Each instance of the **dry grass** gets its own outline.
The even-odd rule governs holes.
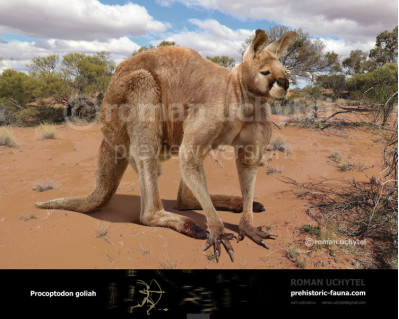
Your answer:
[[[354,166],[353,164],[349,162],[344,162],[346,163],[342,163],[339,168],[341,170],[339,171],[345,172],[351,170],[353,170],[355,168],[355,164]]]
[[[342,236],[346,239],[359,240],[367,239],[368,245],[353,247],[359,256],[368,253],[373,258],[366,263],[361,261],[363,268],[397,268],[398,207],[397,188],[395,181],[372,178],[367,182],[358,182],[354,180],[338,188],[326,182],[315,183],[311,182],[300,184],[291,179],[284,177],[285,181],[298,187],[300,191],[297,195],[309,201],[308,215],[315,219],[322,228],[320,239],[331,240]]]
[[[26,216],[21,216],[18,218],[25,221],[34,220],[32,219],[37,219],[38,217],[33,214],[30,214]]]
[[[346,163],[342,163],[339,167],[340,171],[344,172],[352,170],[363,171],[372,167],[373,167],[373,165],[369,167],[365,166],[362,164],[355,164],[348,162],[344,162]]]
[[[275,138],[274,137],[270,143],[270,150],[274,151],[278,151],[282,152],[291,153],[292,151],[291,147],[288,145],[287,145],[285,141],[281,136],[277,135]]]
[[[36,135],[38,139],[56,139],[56,126],[51,124],[43,123],[45,124],[41,124],[36,130]]]
[[[330,154],[329,158],[333,161],[337,163],[340,163],[342,161],[342,157],[340,153],[337,151],[335,152]]]
[[[103,239],[111,245],[113,244],[108,240],[107,236],[111,225],[110,223],[97,223],[97,233],[96,238],[100,238]]]
[[[282,172],[282,169],[275,168],[271,166],[267,166],[266,170],[266,174],[268,175],[275,174],[280,174],[281,176]]]
[[[303,252],[299,249],[299,246],[297,242],[293,242],[289,244],[288,244],[286,248],[286,257],[296,264],[297,266],[298,267],[302,269],[306,268],[307,263],[305,258],[302,256]]]
[[[347,100],[346,100],[342,98],[338,98],[335,102],[335,104],[340,106],[347,105]]]
[[[0,146],[13,147],[14,147],[17,145],[14,139],[13,134],[11,128],[7,127],[0,127]]]
[[[210,261],[212,261],[216,263],[217,262],[216,259],[216,255],[213,253],[209,252],[207,255],[207,259]]]

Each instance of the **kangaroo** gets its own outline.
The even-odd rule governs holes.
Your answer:
[[[214,254],[219,262],[222,244],[233,262],[235,253],[229,240],[236,239],[238,243],[246,236],[258,245],[269,248],[264,239],[274,239],[277,235],[263,231],[261,227],[253,227],[253,211],[264,211],[263,205],[253,201],[254,185],[259,163],[272,135],[272,120],[267,101],[272,98],[284,98],[289,86],[285,68],[278,60],[295,38],[295,33],[290,31],[266,47],[267,34],[259,28],[243,57],[243,62],[233,70],[226,69],[202,57],[193,50],[178,46],[160,47],[146,51],[121,62],[116,69],[103,101],[99,121],[104,138],[100,147],[95,187],[91,194],[82,197],[62,198],[35,204],[38,208],[63,209],[86,213],[99,209],[109,201],[116,191],[125,170],[129,163],[139,176],[141,199],[140,222],[145,225],[171,228],[179,232],[197,239],[207,239],[204,250],[213,247]],[[218,145],[231,145],[235,147],[236,161],[242,197],[208,194],[203,164],[205,156]],[[161,173],[162,162],[170,158],[172,154],[178,154],[181,173],[177,202],[177,209],[202,209],[206,216],[208,231],[199,226],[194,220],[164,210],[158,188],[158,177]],[[215,209],[241,211],[238,236],[225,232],[223,223]]]

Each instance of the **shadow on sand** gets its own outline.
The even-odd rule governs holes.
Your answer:
[[[90,216],[97,219],[114,223],[129,223],[140,224],[139,218],[140,216],[140,196],[132,195],[116,194],[106,206],[100,210],[90,214]],[[199,226],[206,229],[207,227],[206,222],[206,218],[204,214],[193,210],[180,211],[176,209],[176,200],[162,200],[163,205],[165,210],[173,213],[191,218],[196,221]],[[224,223],[226,229],[234,232],[238,232],[238,225],[234,225],[229,223]]]

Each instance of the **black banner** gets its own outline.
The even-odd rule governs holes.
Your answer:
[[[272,316],[292,314],[310,317],[320,317],[324,313],[334,314],[344,318],[354,316],[366,315],[373,311],[384,311],[397,316],[398,282],[397,270],[228,270],[64,270],[2,270],[1,275],[1,304],[3,313],[9,312],[15,315],[49,315],[53,316],[66,315],[105,315],[110,318],[156,318],[209,319],[242,317],[243,318],[265,318]]]

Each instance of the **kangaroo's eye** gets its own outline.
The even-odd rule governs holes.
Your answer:
[[[270,74],[270,71],[262,71],[260,72],[261,74],[266,76]]]

